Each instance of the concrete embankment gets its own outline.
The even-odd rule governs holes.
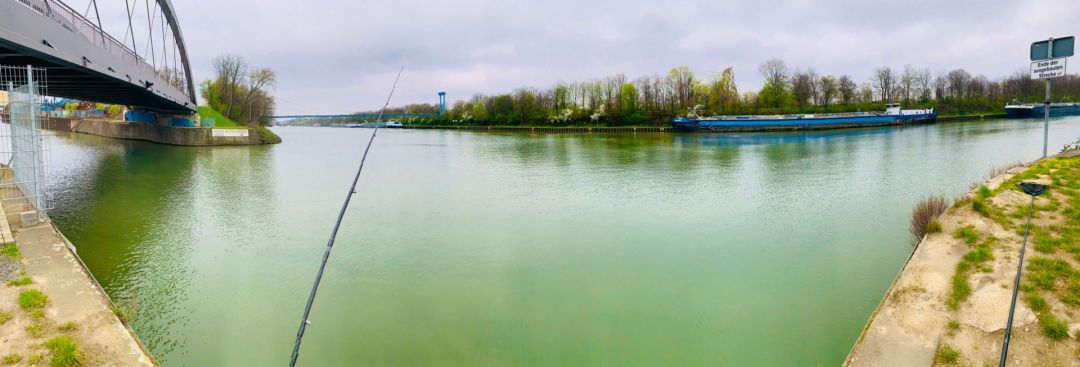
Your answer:
[[[42,124],[45,129],[83,133],[113,138],[142,140],[165,144],[191,146],[255,145],[273,143],[264,138],[259,130],[254,128],[240,129],[183,128],[117,121],[90,119],[50,118]]]
[[[985,182],[985,187],[963,196],[937,220],[940,230],[927,234],[917,246],[869,320],[844,365],[857,366],[998,365],[1027,215],[1032,199],[1017,188],[1019,181],[1030,181],[1050,185],[1050,191],[1036,198],[1031,233],[1027,246],[1008,359],[1009,366],[1079,366],[1078,343],[1075,338],[1080,330],[1080,246],[1080,160],[1075,151],[1028,165],[1013,168]]]
[[[5,249],[0,257],[0,279],[7,285],[0,285],[0,351],[6,365],[10,361],[23,361],[30,365],[48,365],[57,359],[74,358],[83,366],[153,366],[157,363],[135,334],[117,315],[116,308],[97,282],[78,257],[72,244],[45,218],[29,216],[38,223],[21,222],[30,207],[13,183],[10,170],[2,169],[0,173],[4,180],[0,188],[3,204],[0,208],[0,232]],[[58,348],[58,345],[74,346],[74,350]],[[10,226],[8,218],[16,219]]]
[[[978,120],[997,119],[1006,118],[1007,114],[1002,113],[998,114],[985,114],[975,115],[953,116],[937,117],[934,122],[952,122],[967,121]]]

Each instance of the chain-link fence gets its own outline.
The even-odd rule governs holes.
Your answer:
[[[46,188],[46,169],[48,162],[48,150],[42,135],[42,125],[48,123],[49,114],[41,112],[46,105],[46,69],[27,66],[10,66],[0,65],[0,128],[0,199],[10,222],[25,225],[33,225],[43,220],[50,203]]]

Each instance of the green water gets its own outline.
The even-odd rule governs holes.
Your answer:
[[[910,250],[907,223],[913,202],[929,194],[959,195],[996,164],[1037,158],[1041,153],[1041,122],[1001,120],[893,128],[803,133],[710,135],[543,135],[397,130],[381,130],[335,248],[304,343],[300,365],[838,365],[843,359]],[[135,329],[165,366],[267,366],[287,363],[306,297],[332,225],[368,135],[369,129],[277,128],[285,143],[277,146],[200,148],[167,146],[73,134],[51,136],[53,217],[111,296],[137,309]],[[1080,135],[1080,117],[1054,120],[1050,145],[1053,151]]]

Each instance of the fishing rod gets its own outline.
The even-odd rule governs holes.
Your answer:
[[[1031,220],[1035,204],[1035,198],[1049,189],[1048,186],[1031,182],[1021,182],[1019,185],[1024,192],[1031,196],[1031,202],[1025,228],[1024,236],[1019,255],[1018,268],[1015,278],[1006,330],[1005,329],[1003,344],[1000,359],[999,358],[1000,367],[1005,367],[1010,342],[1016,303],[1022,274],[1025,251],[1031,224]]]
[[[399,79],[404,67],[402,66],[396,76],[392,88],[388,97],[377,118],[375,128],[365,148],[358,168],[340,211],[327,244],[318,272],[311,290],[304,310],[303,317],[298,330],[289,366],[295,367],[298,359],[299,351],[306,327],[310,324],[309,317],[312,306],[315,298],[340,226],[352,197],[356,192],[356,186],[376,134],[383,115],[389,104]]]

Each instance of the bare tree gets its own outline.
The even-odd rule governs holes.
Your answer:
[[[817,105],[819,104],[820,90],[820,79],[814,68],[811,67],[806,69],[806,73],[808,77],[809,81],[809,91],[810,97],[813,102],[813,104]]]
[[[809,72],[804,72],[797,69],[792,75],[791,79],[792,91],[792,95],[794,98],[796,105],[801,108],[806,106],[811,96],[813,87],[813,83]]]
[[[248,90],[244,100],[247,112],[247,123],[250,125],[256,125],[258,120],[262,119],[261,113],[256,111],[253,101],[253,97],[260,93],[264,93],[264,88],[273,88],[276,84],[276,76],[273,70],[266,68],[260,68],[252,71],[248,77]]]
[[[779,86],[785,84],[787,79],[788,71],[786,64],[781,60],[777,58],[772,58],[762,63],[759,67],[759,72],[762,74],[765,84]]]
[[[923,68],[917,72],[916,82],[919,92],[918,94],[921,101],[925,102],[930,100],[932,92],[931,84],[932,80],[931,71],[927,68]]]
[[[904,68],[899,79],[898,87],[899,97],[905,101],[910,101],[915,93],[917,78],[918,76],[915,68],[910,65],[904,65]]]
[[[891,68],[887,66],[875,68],[872,81],[874,88],[876,88],[882,101],[886,102],[893,98],[893,91],[895,83],[896,83],[894,74]]]
[[[767,107],[780,107],[786,95],[788,89],[787,85],[788,81],[788,70],[786,64],[781,60],[776,58],[772,58],[759,65],[759,71],[762,75],[764,80],[764,85],[759,95],[763,103]]]
[[[968,72],[962,69],[955,69],[946,74],[945,80],[946,79],[948,86],[948,93],[953,97],[958,98],[962,98],[965,96],[971,76]]]
[[[821,77],[820,82],[820,104],[825,107],[828,108],[838,91],[838,83],[836,77],[829,75]]]
[[[840,96],[841,103],[845,104],[849,104],[854,102],[856,96],[857,90],[857,85],[850,77],[846,75],[842,75],[838,82],[838,88]]]
[[[869,83],[864,83],[860,86],[858,94],[861,102],[872,102],[874,99],[874,87]]]
[[[234,105],[236,92],[242,84],[243,79],[246,75],[247,64],[242,57],[235,55],[224,55],[213,58],[212,63],[218,76],[217,80],[221,84],[222,92],[225,96],[226,100],[226,107],[225,116],[229,118],[233,118],[232,111]]]
[[[687,66],[680,66],[670,70],[667,81],[671,89],[674,92],[675,102],[678,108],[687,107],[692,103],[694,90],[695,78],[693,71]]]

